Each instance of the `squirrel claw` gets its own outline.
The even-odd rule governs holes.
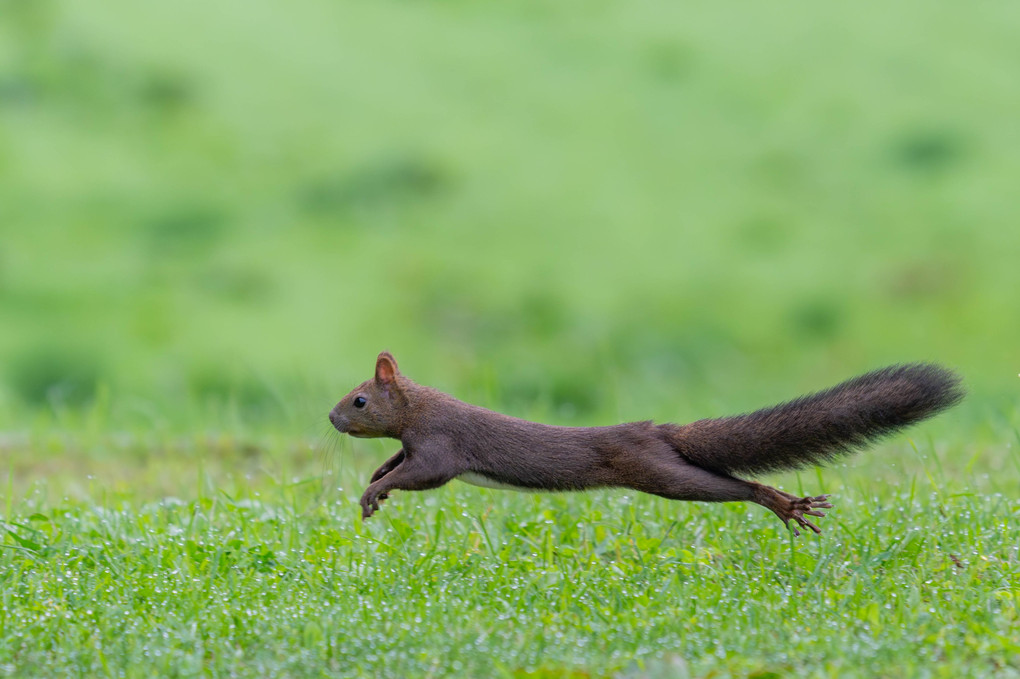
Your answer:
[[[822,530],[806,517],[824,517],[825,513],[817,510],[831,508],[832,504],[827,501],[829,495],[798,497],[782,493],[786,500],[786,506],[774,510],[793,533],[795,537],[801,535],[797,527],[809,529],[818,535]],[[795,525],[790,524],[791,519]]]
[[[372,516],[374,512],[379,510],[381,503],[389,497],[387,493],[384,492],[379,494],[378,496],[370,497],[367,493],[361,498],[360,502],[362,509],[362,516],[363,520]]]

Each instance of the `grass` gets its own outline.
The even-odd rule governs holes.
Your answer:
[[[369,443],[323,455],[324,448],[281,438],[247,442],[229,436],[179,441],[133,469],[124,463],[134,442],[98,439],[77,450],[72,436],[42,447],[32,440],[8,449],[11,459],[43,464],[37,450],[76,468],[67,478],[94,479],[71,491],[58,472],[18,493],[9,484],[0,565],[0,670],[9,675],[70,674],[97,676],[500,676],[513,677],[694,676],[1012,676],[1020,674],[1017,595],[1020,590],[1020,506],[1011,490],[1017,482],[1015,450],[985,463],[1015,465],[989,477],[969,473],[942,451],[900,439],[859,457],[860,467],[781,477],[780,483],[799,492],[833,492],[837,508],[822,522],[826,533],[794,540],[770,514],[754,506],[684,504],[621,491],[533,495],[483,490],[454,482],[436,492],[396,495],[367,523],[360,522],[356,500],[369,470],[385,446]],[[901,471],[892,485],[870,473],[877,466]]]

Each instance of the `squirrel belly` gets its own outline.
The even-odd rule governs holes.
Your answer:
[[[460,481],[474,486],[500,490],[510,490],[524,492],[539,490],[544,490],[514,485],[498,481],[481,474],[474,472],[465,472],[456,477]]]

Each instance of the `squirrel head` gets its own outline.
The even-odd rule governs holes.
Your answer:
[[[383,351],[377,358],[374,378],[361,384],[344,397],[329,413],[329,420],[338,431],[360,438],[390,437],[399,438],[401,426],[408,402],[402,382],[407,381],[399,372],[396,360],[389,352]]]

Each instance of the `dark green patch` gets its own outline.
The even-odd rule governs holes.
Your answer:
[[[256,417],[279,413],[280,404],[274,392],[264,383],[251,374],[233,370],[220,363],[211,363],[197,366],[192,369],[188,378],[189,390],[198,401],[216,407],[233,407],[238,409],[242,415]]]
[[[930,173],[947,169],[959,163],[964,157],[966,148],[964,141],[957,133],[947,130],[919,130],[906,133],[893,142],[892,149],[893,158],[901,168],[914,173]]]
[[[26,106],[35,102],[38,96],[36,88],[30,79],[22,75],[0,76],[0,106]]]
[[[805,340],[827,340],[833,338],[838,332],[842,325],[842,312],[838,303],[829,299],[815,299],[801,303],[793,309],[790,315],[790,323],[796,335]]]
[[[77,349],[66,347],[43,347],[30,349],[15,357],[7,369],[8,380],[15,393],[26,403],[31,405],[80,406],[92,400],[102,373],[99,360],[94,356]]]
[[[531,369],[525,366],[517,366],[517,370],[502,381],[499,387],[499,399],[509,410],[520,413],[527,413],[539,408],[551,410],[558,417],[569,420],[589,417],[605,404],[605,386],[596,379],[591,371],[578,364],[577,359],[570,358],[565,362],[549,364],[543,370]]]
[[[162,72],[148,74],[142,78],[136,90],[138,100],[144,105],[161,112],[171,113],[176,112],[193,103],[196,98],[196,88],[193,82],[181,75]]]
[[[210,250],[224,232],[227,221],[226,213],[214,207],[203,205],[186,205],[167,210],[147,222],[143,226],[151,253],[161,257],[172,257],[199,254]]]
[[[314,214],[342,213],[354,210],[403,205],[435,195],[449,186],[449,178],[435,161],[421,157],[408,155],[375,161],[362,167],[318,180],[299,192],[298,201],[304,211]]]

